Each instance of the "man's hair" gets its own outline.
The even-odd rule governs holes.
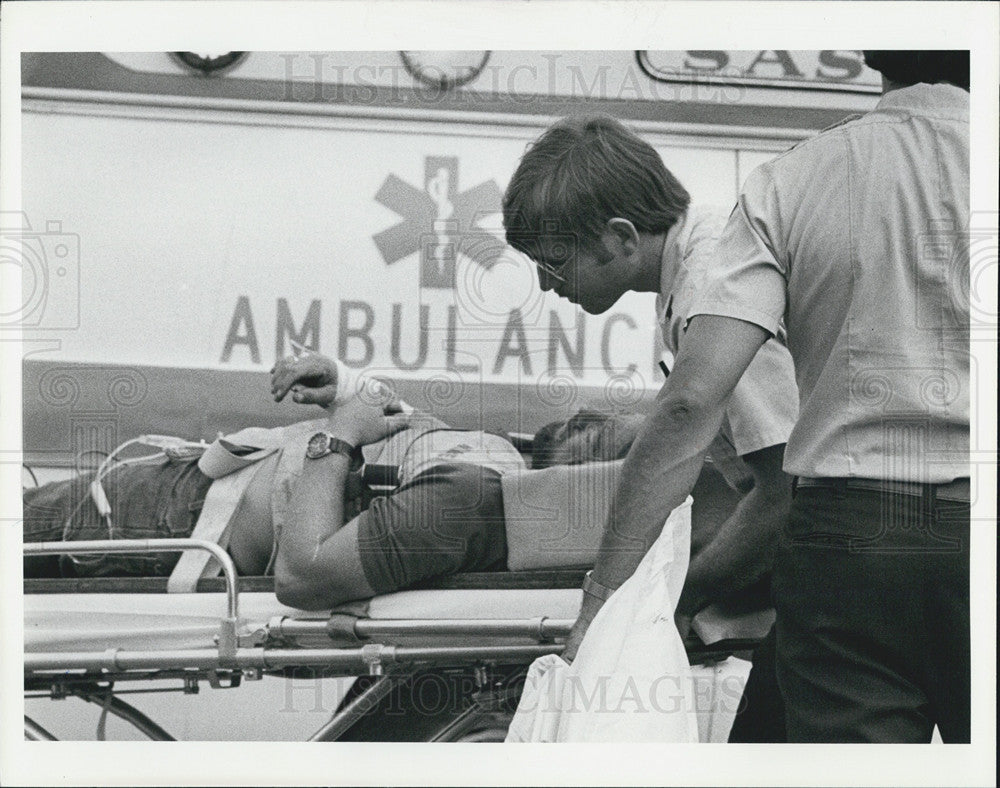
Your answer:
[[[577,248],[593,248],[610,218],[617,217],[629,219],[640,233],[663,233],[670,229],[690,203],[690,195],[664,164],[654,148],[615,119],[605,115],[570,116],[551,126],[524,154],[507,188],[503,201],[503,219],[508,244],[535,260],[540,260],[539,236],[569,236]]]
[[[928,83],[949,82],[968,91],[970,86],[970,67],[969,52],[965,50],[868,50],[863,52],[864,61],[867,66],[879,72],[887,79],[897,84],[910,85],[923,82]]]
[[[557,453],[564,441],[586,430],[594,432],[594,441],[590,444],[588,453],[579,453],[564,459],[560,464],[578,464],[595,461],[611,461],[624,458],[636,436],[636,418],[643,418],[635,415],[622,417],[592,409],[584,408],[567,420],[560,420],[545,425],[536,432],[533,439],[531,468],[535,470],[550,467],[556,464]]]
[[[555,434],[561,425],[566,422],[559,421],[549,423],[540,428],[534,435],[531,448],[531,468],[535,470],[549,467],[553,465],[553,451],[556,445],[556,439]]]

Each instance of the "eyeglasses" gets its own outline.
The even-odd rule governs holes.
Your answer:
[[[565,263],[561,263],[558,267],[536,260],[535,264],[537,268],[545,273],[547,277],[558,280],[563,283],[567,283],[567,279],[560,273]]]

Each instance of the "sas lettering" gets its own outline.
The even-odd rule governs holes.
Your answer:
[[[811,79],[843,82],[853,80],[861,75],[863,67],[860,51],[840,50],[820,50],[817,63],[815,54],[809,53],[808,60],[803,53],[784,50],[762,50],[750,57],[751,53],[736,53],[720,50],[687,50],[682,66],[686,71],[708,76],[741,76],[765,79]]]

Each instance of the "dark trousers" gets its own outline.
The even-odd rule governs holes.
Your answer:
[[[945,743],[970,741],[969,504],[937,499],[932,494],[912,495],[853,489],[808,488],[798,489],[778,550],[773,586],[777,617],[777,675],[785,705],[789,741],[807,742],[928,742],[936,724]]]
[[[162,459],[151,463],[120,466],[108,473],[101,482],[112,509],[110,519],[101,516],[90,496],[92,473],[26,490],[23,494],[24,515],[23,536],[25,542],[108,539],[136,539],[186,537],[192,532],[212,480],[201,473],[195,460]],[[24,573],[26,577],[153,575],[168,575],[180,556],[174,553],[159,553],[150,555],[112,554],[69,556],[25,556]]]
[[[785,712],[776,677],[776,632],[773,626],[765,638],[753,651],[752,666],[728,740],[731,743],[782,743],[787,741],[785,722]]]

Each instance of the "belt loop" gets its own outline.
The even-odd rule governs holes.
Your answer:
[[[798,486],[799,476],[795,475],[792,476],[791,493],[793,499],[796,495]]]

